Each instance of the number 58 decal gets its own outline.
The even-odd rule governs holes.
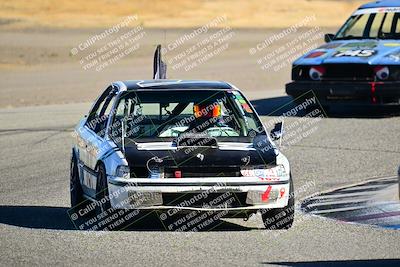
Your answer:
[[[376,51],[375,50],[365,49],[361,49],[357,50],[350,50],[339,52],[334,55],[334,57],[369,57],[375,54]]]

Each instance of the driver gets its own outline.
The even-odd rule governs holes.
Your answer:
[[[188,129],[184,132],[203,132],[210,128],[215,127],[224,127],[228,126],[224,123],[221,108],[221,104],[214,102],[210,101],[208,102],[194,103],[193,108],[193,114],[195,119],[190,123]]]

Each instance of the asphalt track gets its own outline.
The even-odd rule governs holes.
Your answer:
[[[90,103],[76,104],[13,108],[0,110],[0,180],[0,264],[4,266],[15,265],[48,265],[52,264],[69,265],[174,265],[245,266],[269,264],[279,266],[318,266],[328,264],[332,266],[400,266],[400,231],[373,226],[347,223],[306,214],[297,209],[294,227],[287,231],[267,231],[263,229],[260,218],[256,216],[245,222],[239,219],[225,220],[213,230],[194,233],[167,232],[158,221],[151,220],[124,231],[110,232],[75,231],[67,215],[69,204],[69,160],[72,141],[71,133],[73,126],[89,108]],[[314,130],[296,142],[283,142],[282,150],[290,160],[298,200],[325,190],[363,181],[369,178],[395,176],[400,163],[400,116],[370,119],[348,118],[325,118],[312,125]],[[263,99],[254,101],[264,116],[291,99],[283,96],[274,97],[263,94]],[[302,117],[286,118],[286,125],[299,121],[301,125],[307,124]],[[264,123],[275,118],[263,116]]]

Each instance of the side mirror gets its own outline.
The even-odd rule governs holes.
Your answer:
[[[278,140],[282,138],[284,133],[283,124],[283,122],[278,122],[280,123],[276,123],[273,129],[272,129],[270,134],[272,139],[275,141],[276,140]]]
[[[328,43],[332,41],[334,39],[335,35],[333,34],[325,34],[324,38],[326,43]]]

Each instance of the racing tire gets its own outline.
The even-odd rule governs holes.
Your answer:
[[[99,216],[105,212],[111,211],[111,206],[109,196],[108,185],[106,171],[104,166],[101,162],[97,167],[97,172],[96,193],[96,199],[97,203],[96,208],[96,215]]]
[[[294,193],[294,189],[292,179],[290,179],[289,196],[288,205],[282,208],[270,209],[264,209],[260,210],[262,218],[264,225],[267,230],[279,230],[288,229],[292,227],[294,219],[295,199]]]
[[[95,207],[96,215],[97,229],[100,230],[114,231],[123,230],[129,227],[134,227],[136,224],[135,220],[137,220],[142,216],[138,210],[128,209],[117,209],[112,207],[111,205],[108,187],[108,184],[106,172],[104,165],[101,162],[97,167],[96,202],[97,200],[96,209]],[[127,215],[131,219],[125,219]],[[133,212],[136,215],[132,215]]]
[[[108,231],[113,230],[117,230],[121,229],[121,225],[116,226],[112,226],[119,218],[113,216],[118,216],[118,211],[112,208],[111,205],[109,195],[108,184],[105,166],[101,163],[96,167],[97,172],[96,195],[96,199],[97,203],[95,208],[96,218],[97,230],[106,230]]]
[[[70,169],[70,192],[71,208],[73,209],[75,208],[80,204],[85,201],[85,200],[83,196],[83,192],[82,187],[80,183],[78,165],[77,160],[74,154],[73,154],[71,158]]]

